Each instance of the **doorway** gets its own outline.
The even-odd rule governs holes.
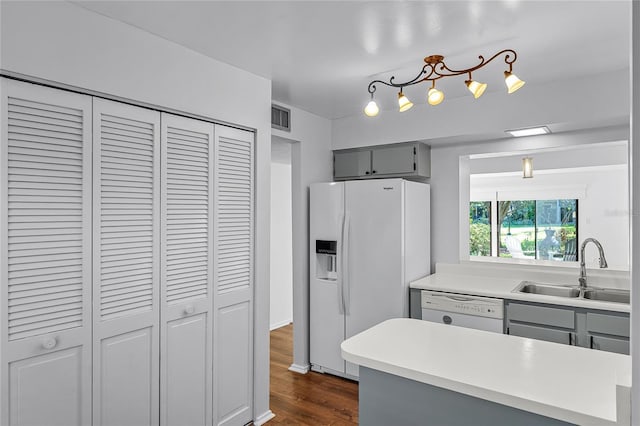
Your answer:
[[[282,138],[273,136],[271,147],[271,210],[270,245],[270,331],[293,322],[293,269],[292,238],[292,141]]]

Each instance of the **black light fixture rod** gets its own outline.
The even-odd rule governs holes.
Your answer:
[[[368,93],[373,94],[376,90],[376,84],[382,84],[390,87],[401,88],[414,85],[424,81],[434,81],[444,77],[457,76],[457,75],[468,74],[483,67],[498,57],[505,54],[504,61],[509,67],[509,71],[512,72],[512,64],[517,60],[517,55],[515,51],[511,49],[505,49],[486,59],[481,55],[478,57],[480,62],[476,65],[466,69],[458,70],[450,68],[444,63],[444,57],[439,55],[432,55],[423,59],[426,63],[416,77],[405,82],[399,83],[394,82],[396,76],[392,76],[389,81],[375,80],[371,81],[368,86]]]

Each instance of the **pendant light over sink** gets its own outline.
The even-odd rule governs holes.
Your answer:
[[[431,55],[424,58],[425,64],[416,78],[402,83],[394,82],[395,76],[390,77],[389,81],[374,80],[369,83],[368,88],[371,98],[364,111],[367,116],[372,117],[378,114],[379,108],[374,99],[374,94],[377,88],[376,83],[399,89],[398,98],[399,111],[404,113],[414,105],[403,92],[403,88],[423,82],[431,82],[431,87],[427,92],[427,102],[434,106],[440,104],[444,99],[444,93],[435,88],[435,81],[442,78],[467,74],[469,78],[463,82],[476,99],[481,97],[488,85],[477,81],[472,78],[472,72],[481,68],[498,57],[504,55],[504,61],[510,68],[504,72],[505,82],[508,93],[513,93],[522,87],[526,83],[513,74],[512,66],[518,56],[513,49],[505,49],[495,54],[487,60],[480,54],[479,58],[480,62],[473,67],[459,70],[451,68],[444,63],[444,55]]]
[[[523,178],[533,178],[533,159],[530,157],[526,157],[522,159]]]

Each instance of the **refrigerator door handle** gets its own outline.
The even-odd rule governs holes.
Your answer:
[[[344,275],[343,268],[344,264],[343,260],[344,246],[344,225],[345,217],[342,213],[339,218],[340,229],[340,233],[338,257],[337,268],[337,286],[338,306],[339,314],[344,316],[344,308],[343,285],[343,279]]]
[[[350,271],[349,266],[350,258],[349,260],[350,242],[350,215],[348,211],[345,214],[343,233],[343,270],[342,289],[344,305],[344,310],[346,315],[349,315],[350,307]]]

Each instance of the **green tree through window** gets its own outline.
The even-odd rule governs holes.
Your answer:
[[[487,201],[483,201],[481,202],[471,202],[470,205],[469,215],[470,225],[470,255],[479,256],[491,256],[491,202]]]
[[[470,222],[470,256],[491,256],[492,238],[491,226],[496,226],[498,236],[495,250],[498,256],[508,258],[513,257],[560,261],[576,261],[575,248],[578,235],[578,199],[563,199],[559,200],[509,200],[493,202],[485,201],[470,202],[469,218]],[[491,219],[491,205],[497,205],[497,213],[493,223]]]

